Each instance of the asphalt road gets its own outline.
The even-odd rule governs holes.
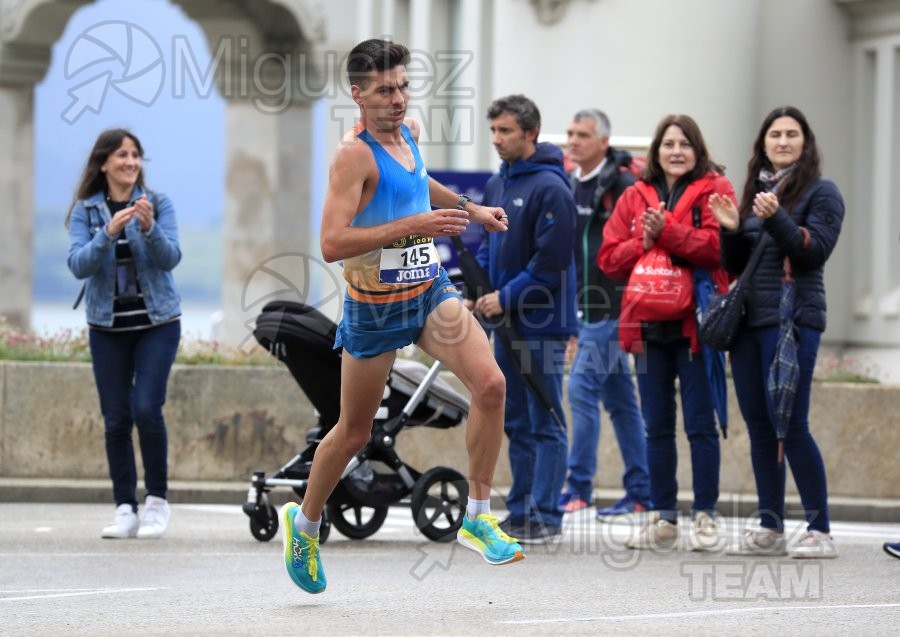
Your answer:
[[[531,546],[526,561],[502,567],[490,567],[475,554],[455,544],[430,543],[415,530],[408,508],[393,507],[383,527],[368,540],[347,540],[333,530],[321,553],[329,580],[328,591],[312,597],[296,588],[284,572],[280,534],[270,543],[259,543],[250,535],[248,521],[238,506],[174,504],[171,530],[160,540],[100,540],[99,531],[112,515],[112,506],[81,504],[0,504],[0,633],[4,635],[260,635],[545,635],[549,634],[702,635],[780,634],[803,635],[895,635],[900,621],[900,561],[881,552],[883,541],[900,539],[900,525],[836,522],[833,531],[841,556],[827,561],[730,557],[723,552],[700,554],[681,549],[662,553],[629,551],[622,544],[633,530],[630,524],[597,524],[586,511],[572,516],[561,540],[553,546]],[[728,518],[722,532],[723,546],[746,522]],[[799,533],[799,522],[792,523],[789,531]]]

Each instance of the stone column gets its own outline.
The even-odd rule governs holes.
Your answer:
[[[891,267],[892,255],[897,253],[897,237],[892,228],[891,211],[898,208],[894,199],[898,166],[893,163],[899,146],[894,128],[897,121],[896,93],[898,84],[896,43],[889,41],[880,41],[875,52],[874,130],[878,132],[873,141],[873,169],[871,177],[873,218],[870,229],[871,237],[870,265],[871,273],[871,292],[880,318],[898,319],[898,292],[891,293],[893,287],[899,283],[897,272]]]
[[[50,47],[59,37],[71,14],[88,0],[68,0],[64,2],[27,2],[20,0],[0,0],[0,203],[0,282],[0,316],[6,316],[10,323],[20,328],[28,328],[30,323],[32,293],[34,204],[33,187],[34,139],[34,115],[33,86],[44,77],[50,63]]]
[[[382,0],[381,5],[381,28],[380,30],[382,34],[389,34],[393,35],[395,39],[400,39],[397,34],[395,34],[397,19],[397,15],[396,0]]]
[[[310,208],[310,147],[312,112],[309,102],[294,102],[282,112],[274,114],[259,111],[251,100],[234,100],[226,105],[226,187],[224,217],[224,251],[222,300],[223,322],[219,338],[226,344],[246,347],[255,343],[252,332],[255,319],[266,302],[279,298],[316,304],[310,296],[317,287],[310,279],[310,270],[318,270],[318,249],[313,250],[312,219]]]
[[[467,124],[461,128],[461,134],[465,137],[449,145],[450,165],[456,169],[471,170],[486,164],[488,150],[491,150],[489,140],[485,139],[489,127],[485,119],[486,101],[492,98],[483,88],[482,74],[487,72],[491,65],[484,63],[489,52],[483,45],[482,32],[479,27],[486,18],[486,10],[478,0],[461,0],[458,6],[458,19],[456,23],[459,27],[456,31],[453,46],[456,50],[457,62],[463,69],[454,87],[455,95],[454,108],[461,109],[466,116],[459,118]]]
[[[359,42],[375,37],[373,26],[374,22],[374,9],[372,0],[359,0],[356,7],[357,39]]]
[[[33,185],[34,137],[33,116],[34,110],[32,84],[22,85],[0,85],[0,200],[4,209],[0,213],[0,279],[2,286],[0,297],[0,316],[5,316],[12,326],[26,329],[30,322],[32,282],[33,222]]]

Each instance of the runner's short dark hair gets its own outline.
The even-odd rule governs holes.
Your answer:
[[[348,79],[351,86],[356,85],[364,88],[369,78],[370,73],[393,69],[397,66],[409,64],[410,53],[406,46],[383,39],[370,39],[357,44],[351,51],[348,57],[347,68]]]

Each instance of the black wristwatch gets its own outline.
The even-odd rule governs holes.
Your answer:
[[[457,203],[456,208],[460,210],[465,210],[465,205],[471,201],[471,198],[463,194],[460,194]]]

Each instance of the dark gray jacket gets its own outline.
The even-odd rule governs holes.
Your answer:
[[[764,251],[756,271],[750,281],[746,324],[752,327],[777,325],[779,321],[779,305],[782,282],[784,257],[789,256],[797,291],[794,318],[796,324],[824,331],[826,324],[826,299],[823,275],[823,266],[837,243],[844,214],[844,203],[837,186],[829,180],[820,177],[809,188],[790,213],[781,206],[772,217],[763,221],[752,214],[742,221],[738,231],[721,231],[721,249],[723,265],[730,274],[740,275],[764,229],[772,239]],[[808,246],[804,249],[804,234],[800,228],[805,228],[809,234]]]

